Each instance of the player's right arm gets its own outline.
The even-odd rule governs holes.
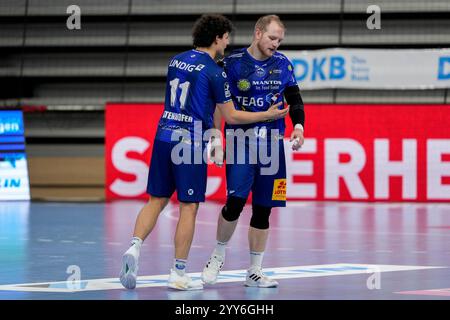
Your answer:
[[[281,109],[277,108],[282,105],[282,102],[272,105],[267,111],[255,112],[251,112],[236,110],[232,101],[229,101],[225,103],[217,104],[217,108],[219,108],[221,114],[225,120],[229,124],[246,124],[266,121],[275,120],[283,118],[287,115],[289,111],[289,107]]]

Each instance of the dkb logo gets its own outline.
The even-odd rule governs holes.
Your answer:
[[[450,56],[439,57],[438,76],[438,80],[445,80],[450,79]]]
[[[345,65],[345,60],[343,56],[337,55],[328,56],[319,58],[313,58],[311,62],[305,59],[293,59],[292,62],[294,66],[294,69],[296,80],[299,81],[309,80],[313,82],[315,81],[336,80],[340,80],[344,78],[346,74]]]

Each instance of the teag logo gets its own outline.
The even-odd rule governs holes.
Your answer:
[[[306,80],[313,81],[339,80],[344,78],[346,74],[345,65],[345,60],[343,56],[337,55],[333,55],[329,56],[321,57],[316,57],[311,60],[303,59],[293,59],[292,63],[294,66],[294,73],[297,81],[301,81]]]

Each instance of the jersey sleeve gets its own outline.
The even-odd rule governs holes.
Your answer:
[[[294,68],[291,62],[287,60],[287,64],[286,65],[288,73],[288,79],[286,87],[294,86],[298,85],[295,77]]]
[[[226,73],[221,68],[220,70],[213,74],[212,85],[212,89],[215,101],[216,104],[221,103],[225,103],[231,101],[230,85],[229,84]]]

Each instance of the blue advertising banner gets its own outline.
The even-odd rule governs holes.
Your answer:
[[[7,111],[0,111],[0,201],[5,200],[30,200],[30,195],[29,181],[25,146],[24,125],[22,111],[15,111],[9,110]]]

